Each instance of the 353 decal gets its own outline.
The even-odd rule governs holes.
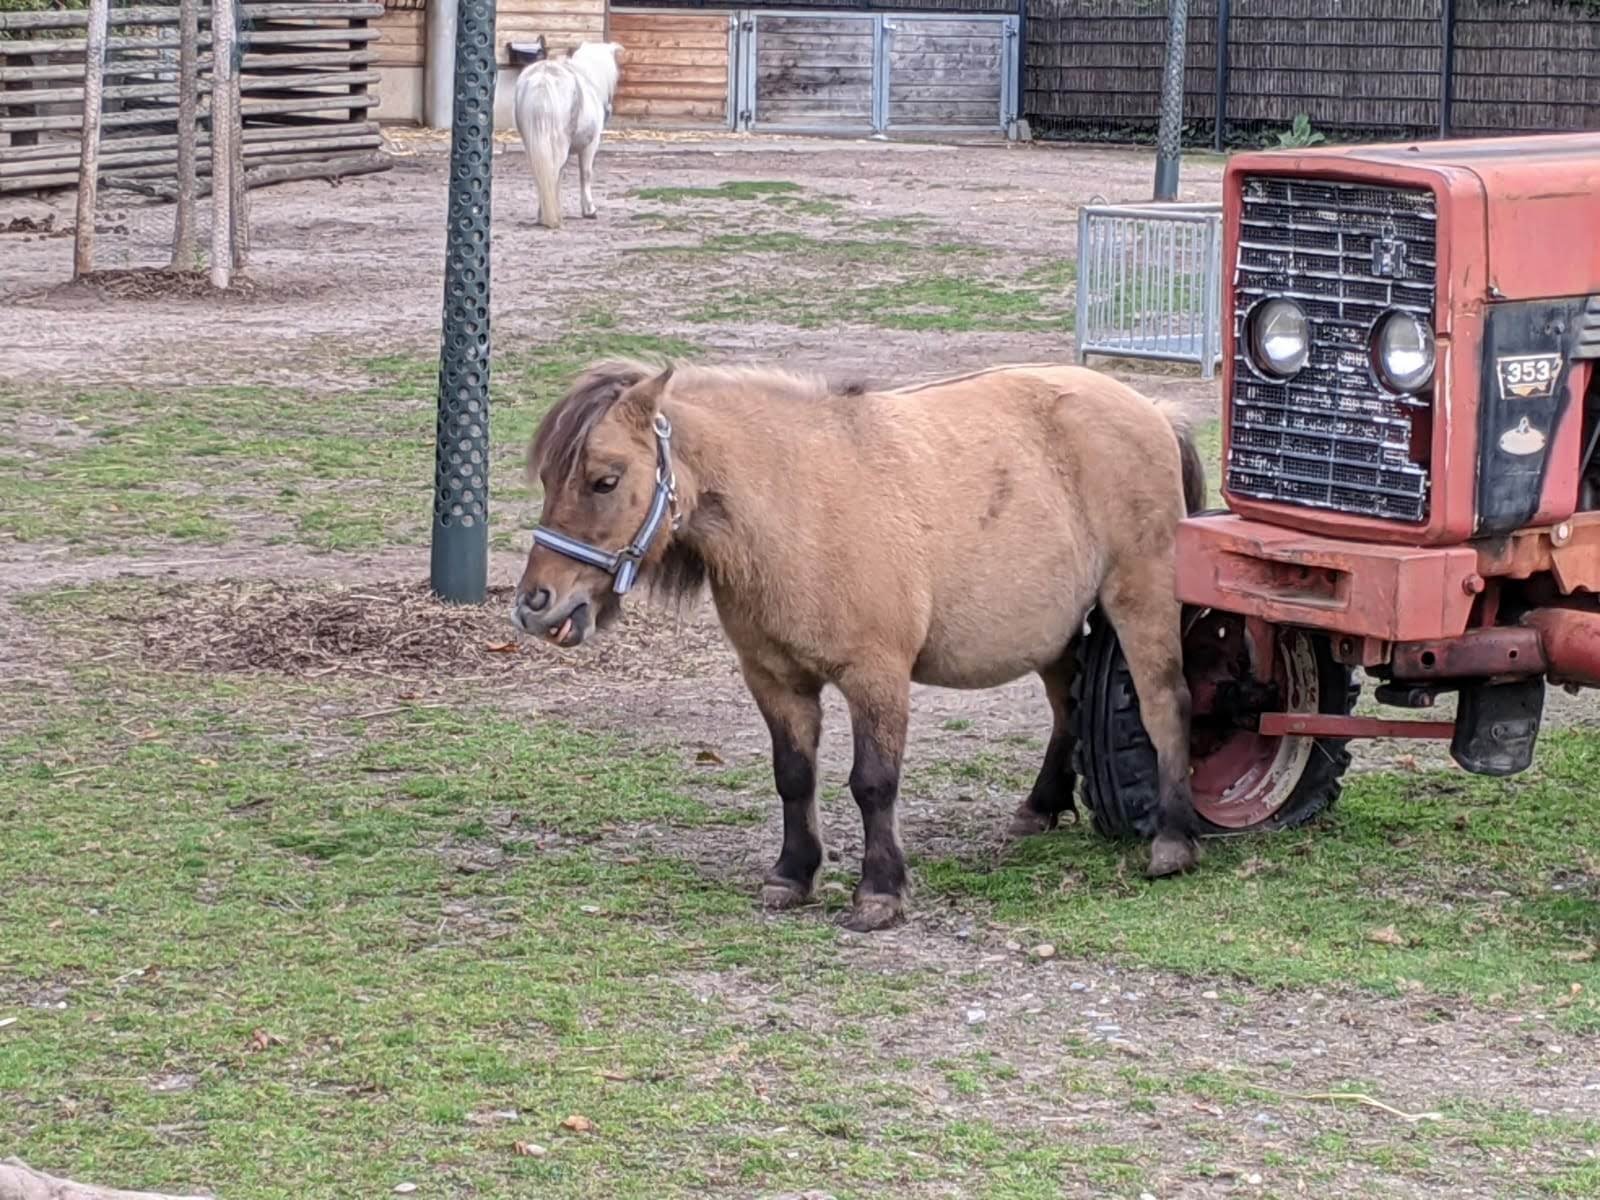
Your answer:
[[[1496,360],[1501,398],[1537,398],[1551,396],[1561,373],[1562,357],[1559,353],[1503,356]]]

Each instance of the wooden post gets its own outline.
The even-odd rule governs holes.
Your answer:
[[[91,0],[85,54],[83,106],[74,254],[74,279],[87,274],[92,270],[102,99],[109,18],[109,0]]]
[[[234,55],[234,0],[212,0],[213,65],[211,95],[212,173],[211,283],[215,288],[226,289],[230,284],[233,261],[231,217],[233,195],[232,177],[236,161],[231,90],[236,86]]]
[[[196,265],[195,224],[196,182],[196,124],[199,81],[197,66],[198,23],[198,0],[180,0],[179,98],[177,124],[177,195],[174,238],[171,268],[176,271],[193,271]]]
[[[250,244],[246,172],[244,168],[241,81],[235,73],[230,91],[230,112],[233,159],[231,166],[230,224],[234,270],[243,269],[248,263]]]

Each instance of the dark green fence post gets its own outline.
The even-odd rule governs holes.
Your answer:
[[[1162,83],[1154,192],[1155,201],[1172,201],[1177,198],[1181,157],[1181,143],[1184,103],[1186,86],[1185,71],[1188,0],[1170,0],[1165,63]]]
[[[494,97],[496,80],[494,0],[459,0],[455,47],[454,98],[436,449],[436,467],[430,579],[434,594],[455,603],[482,603],[487,588],[490,383],[490,251]]]

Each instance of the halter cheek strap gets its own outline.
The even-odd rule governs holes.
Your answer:
[[[676,486],[670,451],[671,425],[664,415],[657,413],[652,421],[657,447],[656,485],[647,515],[630,542],[619,551],[608,551],[541,525],[533,531],[534,543],[572,559],[605,571],[613,577],[613,591],[622,596],[633,588],[642,561],[670,513],[673,529],[677,528],[679,519],[676,513]]]

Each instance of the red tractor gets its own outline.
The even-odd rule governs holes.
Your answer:
[[[1336,798],[1352,738],[1449,738],[1454,761],[1475,774],[1512,775],[1531,765],[1547,685],[1600,686],[1600,144],[1598,133],[1245,154],[1230,160],[1224,181],[1223,418],[1222,510],[1189,518],[1176,548],[1188,679],[1193,699],[1192,763],[1195,804],[1208,833],[1283,828],[1303,822]],[[1076,687],[1079,769],[1098,829],[1112,836],[1134,833],[1155,804],[1155,761],[1113,630],[1097,617],[1084,641]],[[1360,672],[1376,682],[1374,700],[1390,709],[1426,710],[1453,693],[1453,720],[1355,714]]]

